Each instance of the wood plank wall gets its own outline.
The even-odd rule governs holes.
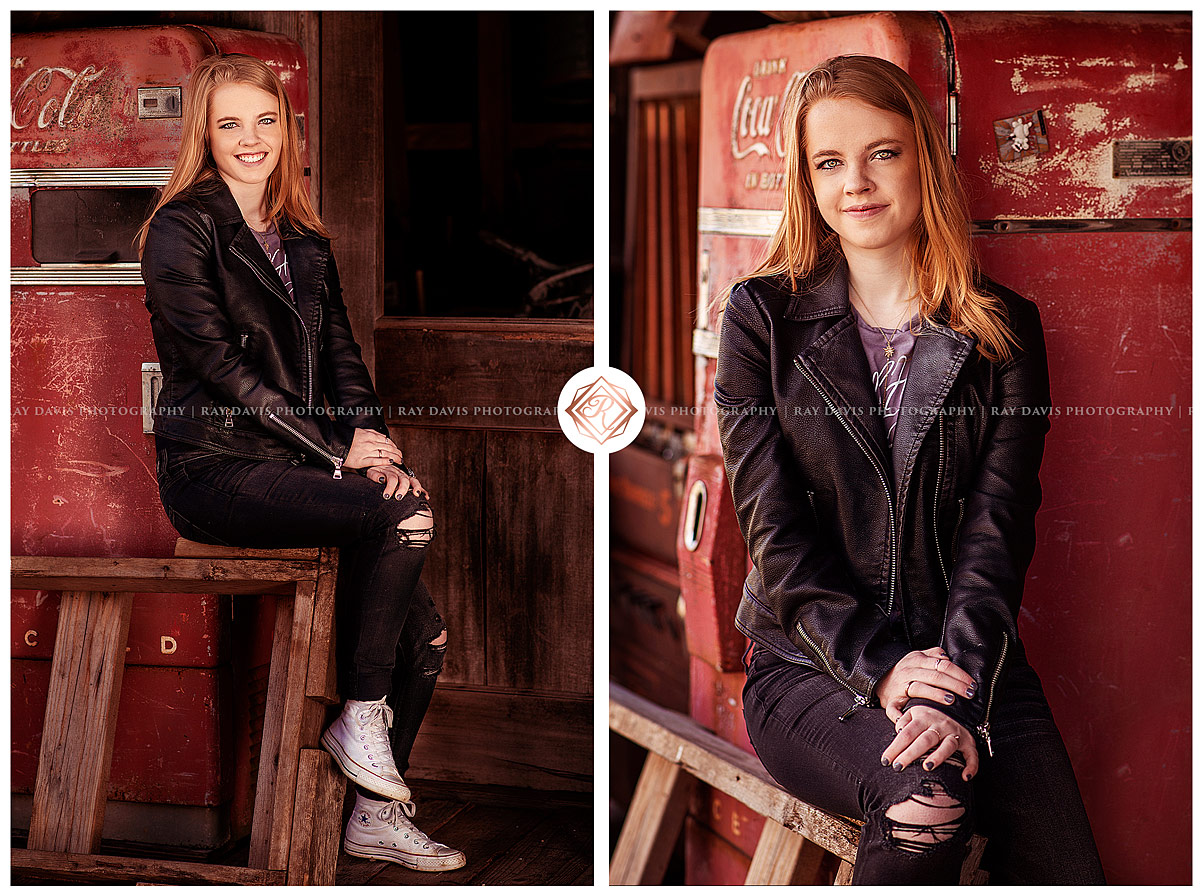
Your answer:
[[[699,147],[700,62],[691,62],[634,69],[630,76],[627,203],[625,263],[627,290],[622,364],[640,384],[649,404],[691,407],[694,400],[694,370],[691,348],[697,293],[697,214]]]

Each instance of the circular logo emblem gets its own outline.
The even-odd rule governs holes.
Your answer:
[[[645,400],[636,382],[627,374],[615,368],[605,366],[588,368],[577,373],[569,379],[560,394],[557,408],[559,425],[569,440],[578,447],[591,453],[612,453],[631,444],[640,431],[645,418]]]

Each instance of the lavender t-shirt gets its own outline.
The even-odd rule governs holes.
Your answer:
[[[286,255],[276,228],[273,224],[267,232],[263,233],[252,231],[287,290],[288,296],[294,301],[293,287]]]
[[[860,337],[870,365],[873,386],[881,411],[889,445],[893,447],[893,469],[898,472],[899,466],[895,456],[894,433],[901,411],[903,394],[917,337],[910,329],[920,321],[917,313],[898,330],[871,327],[851,304],[857,324]],[[889,359],[885,353],[889,338],[893,354]]]

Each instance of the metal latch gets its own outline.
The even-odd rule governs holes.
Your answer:
[[[163,383],[162,373],[158,362],[144,362],[141,367],[142,389],[142,407],[143,433],[149,433],[153,432],[153,414]]]
[[[152,88],[138,88],[138,119],[155,119],[178,118],[182,117],[182,87],[154,87]]]

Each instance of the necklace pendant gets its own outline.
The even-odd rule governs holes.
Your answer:
[[[887,344],[884,349],[885,357],[889,359],[893,358],[894,350],[891,344]]]

